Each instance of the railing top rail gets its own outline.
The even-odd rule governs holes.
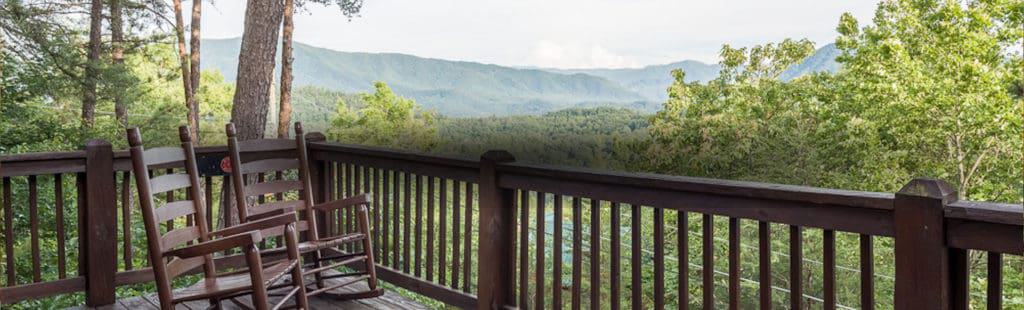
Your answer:
[[[340,152],[355,155],[422,163],[460,168],[475,169],[479,169],[479,164],[478,160],[464,157],[437,155],[411,151],[356,145],[327,142],[312,142],[308,144],[308,148],[313,151]]]
[[[562,180],[666,190],[692,192],[737,197],[792,201],[887,210],[892,210],[894,194],[888,193],[832,189],[803,186],[727,180],[643,173],[609,171],[584,168],[518,163],[507,163],[498,165],[499,172]]]
[[[946,206],[945,213],[946,218],[951,218],[984,222],[1004,224],[1020,226],[1024,226],[1024,206],[1017,204],[989,202],[967,201],[956,201]]]

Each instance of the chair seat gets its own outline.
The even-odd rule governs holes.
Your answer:
[[[340,235],[327,237],[320,240],[300,242],[298,245],[298,251],[302,254],[321,250],[338,246],[344,244],[363,240],[366,235],[359,233],[351,233]],[[270,255],[283,253],[286,251],[286,247],[279,247],[271,249],[261,250],[261,254],[266,255]]]
[[[174,291],[173,298],[175,303],[184,301],[203,300],[213,297],[230,297],[248,293],[251,289],[251,277],[249,272],[236,272],[224,276],[213,278],[206,278],[188,287]],[[299,260],[283,260],[264,268],[262,273],[265,287],[269,287],[276,283],[294,267],[298,264]]]

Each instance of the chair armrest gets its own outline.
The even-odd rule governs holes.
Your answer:
[[[294,214],[296,211],[294,207],[287,207],[285,208],[277,209],[253,215],[246,217],[246,222],[251,222],[268,218],[284,214]]]
[[[183,259],[212,254],[235,248],[238,248],[259,243],[263,239],[260,231],[249,231],[244,233],[232,235],[228,237],[208,241],[180,248],[164,253],[167,256],[175,256]]]
[[[319,211],[329,211],[338,209],[362,204],[365,205],[371,203],[372,199],[367,194],[363,193],[354,196],[336,200],[316,205],[312,208]]]
[[[296,222],[297,220],[294,213],[287,213],[255,221],[249,222],[226,228],[221,230],[210,232],[210,236],[218,236],[225,237],[245,233],[252,231],[259,231],[271,228],[285,225]]]

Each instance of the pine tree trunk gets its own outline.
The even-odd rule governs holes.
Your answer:
[[[292,112],[291,97],[292,83],[293,77],[292,73],[293,51],[293,33],[294,25],[293,21],[294,5],[294,0],[285,0],[285,6],[283,20],[282,57],[282,64],[280,86],[280,105],[278,117],[278,121],[277,134],[279,138],[288,138]]]
[[[97,85],[99,77],[100,57],[101,50],[102,12],[102,0],[92,0],[90,8],[90,23],[88,59],[83,84],[82,120],[87,127],[91,127],[95,120],[95,112],[97,101]]]
[[[187,110],[187,119],[189,124],[190,132],[194,141],[198,133],[191,129],[197,128],[193,114],[195,103],[192,89],[191,76],[189,72],[188,56],[186,51],[184,31],[184,26],[181,0],[174,0],[173,4],[175,15],[175,32],[177,39],[180,66],[185,98],[185,103]]]
[[[110,12],[110,21],[112,45],[112,50],[111,59],[118,72],[124,72],[124,39],[121,0],[110,0],[109,8]],[[128,119],[126,102],[123,97],[123,91],[115,91],[114,98],[115,111],[116,119],[122,128],[128,128]]]
[[[190,124],[194,126],[191,129],[194,134],[193,140],[196,144],[200,144],[199,125],[199,109],[200,103],[196,94],[199,89],[201,73],[200,66],[201,15],[202,5],[202,0],[193,0],[192,14],[190,27],[191,35],[190,47],[191,49],[190,54],[191,58],[190,65],[190,80],[193,103],[191,106]]]
[[[237,127],[239,140],[245,140],[263,138],[265,134],[270,93],[275,64],[276,47],[278,39],[284,4],[279,0],[266,1],[262,0],[248,0],[237,71],[236,88],[233,100],[232,120]]]

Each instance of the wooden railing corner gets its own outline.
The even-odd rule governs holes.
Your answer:
[[[497,165],[516,161],[514,156],[505,151],[496,151],[492,150],[483,154],[480,160],[479,189],[480,210],[479,215],[478,280],[478,304],[477,309],[501,309],[510,302],[509,298],[512,294],[513,286],[513,267],[514,262],[512,244],[515,230],[513,191],[500,188],[498,184]]]
[[[946,205],[957,200],[957,192],[944,181],[932,179],[914,179],[895,194],[894,207],[896,278],[901,280],[895,282],[895,309],[949,309],[952,302],[951,287],[950,256],[958,256],[946,245],[944,209]]]
[[[114,177],[112,145],[108,142],[101,140],[90,140],[85,145],[86,156],[85,187],[86,196],[84,209],[85,231],[80,241],[86,243],[84,247],[86,253],[79,253],[85,256],[86,270],[86,304],[93,307],[113,304],[116,300],[115,291],[115,275],[117,271],[117,219],[116,190]]]

